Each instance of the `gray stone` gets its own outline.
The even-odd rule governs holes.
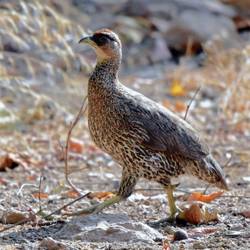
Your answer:
[[[217,15],[211,14],[213,13],[191,10],[185,10],[172,22],[168,29],[166,33],[166,37],[167,43],[171,46],[177,47],[177,48],[182,46],[188,42],[188,39],[192,38],[192,41],[202,43],[209,39],[211,39],[216,35],[224,34],[228,34],[227,37],[237,37],[236,29],[231,19],[224,16]]]
[[[153,243],[157,239],[162,239],[163,235],[154,229],[143,223],[134,221],[130,219],[127,215],[123,214],[100,214],[96,215],[92,215],[83,217],[78,217],[73,219],[60,230],[56,235],[65,239],[71,239],[80,240],[86,242],[136,242]]]
[[[14,34],[4,30],[0,30],[0,46],[2,50],[12,52],[19,53],[23,53],[29,51],[30,49],[29,45],[20,38]]]

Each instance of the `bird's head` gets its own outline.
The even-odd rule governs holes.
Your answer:
[[[121,42],[117,34],[116,34],[112,31],[108,29],[100,29],[102,30],[97,30],[93,35],[87,36],[80,39],[79,43],[84,43],[89,45],[94,49],[97,56],[98,63],[99,62],[109,59],[121,59]]]

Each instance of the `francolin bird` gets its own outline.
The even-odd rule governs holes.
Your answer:
[[[82,38],[78,43],[84,43],[90,45],[95,51],[97,58],[97,62],[94,70],[90,77],[88,84],[88,124],[91,136],[96,145],[105,152],[109,154],[118,164],[122,166],[122,176],[119,189],[116,195],[110,199],[89,208],[80,211],[74,214],[86,214],[99,212],[106,207],[125,199],[131,195],[139,178],[156,181],[162,185],[166,192],[170,211],[170,219],[175,219],[176,215],[180,212],[175,204],[173,193],[174,187],[171,183],[171,177],[177,177],[183,174],[187,174],[195,176],[222,189],[228,189],[223,172],[220,166],[210,153],[209,149],[189,123],[159,104],[139,93],[123,85],[119,80],[118,75],[122,57],[122,45],[118,35],[108,29],[102,29],[95,32],[93,35]]]

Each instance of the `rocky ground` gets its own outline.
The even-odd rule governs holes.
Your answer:
[[[250,205],[250,112],[250,90],[249,85],[250,73],[250,22],[248,1],[200,1],[196,0],[152,1],[128,1],[124,0],[94,1],[75,0],[65,1],[54,0],[38,1],[0,0],[0,171],[0,235],[0,249],[181,249],[250,249],[249,209]],[[198,129],[210,146],[214,155],[224,168],[231,190],[209,204],[209,208],[218,211],[218,220],[197,225],[185,224],[165,224],[154,226],[154,222],[166,217],[169,211],[164,191],[156,184],[142,180],[138,183],[136,191],[129,199],[104,211],[99,215],[69,218],[62,214],[95,203],[105,198],[95,193],[69,206],[48,220],[47,215],[76,198],[76,193],[71,192],[64,175],[64,156],[62,149],[65,144],[69,126],[79,109],[83,98],[86,94],[87,80],[94,64],[94,53],[76,43],[80,37],[100,27],[109,27],[119,32],[124,45],[124,53],[121,80],[127,85],[145,94],[184,117],[187,107],[196,91],[200,88],[188,112],[187,120]],[[70,143],[69,163],[71,171],[70,179],[83,192],[114,191],[118,189],[121,172],[120,167],[94,145],[89,136],[86,117],[87,110],[74,130]],[[177,203],[181,206],[187,203],[188,195],[196,191],[204,191],[207,185],[190,177],[182,177],[176,191]],[[185,230],[187,239],[180,241],[174,240],[176,231]],[[21,220],[28,220],[23,225],[14,225]],[[207,194],[217,190],[210,186]]]

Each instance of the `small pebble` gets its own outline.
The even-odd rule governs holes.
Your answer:
[[[173,237],[173,241],[179,241],[183,240],[188,239],[188,235],[186,231],[184,230],[179,229],[179,230],[174,233]]]

